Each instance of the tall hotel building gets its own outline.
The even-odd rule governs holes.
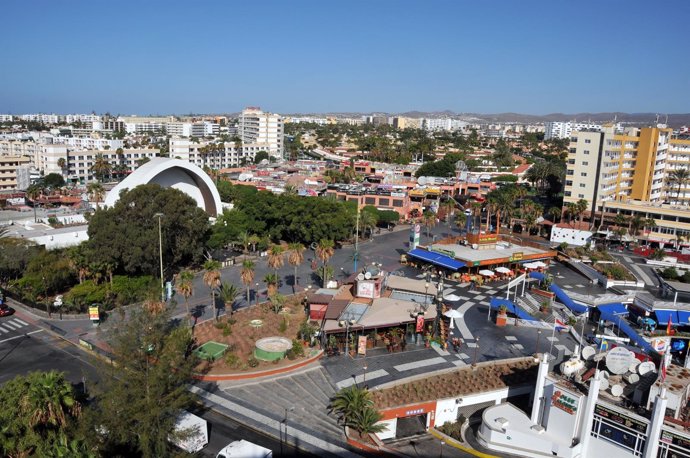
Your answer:
[[[645,234],[649,240],[664,243],[674,243],[679,237],[690,233],[690,182],[678,183],[673,180],[673,171],[679,169],[690,170],[690,136],[673,136],[672,129],[660,125],[656,127],[617,129],[609,125],[598,129],[575,131],[571,132],[564,192],[564,204],[585,199],[589,205],[590,219],[593,223],[601,218],[604,211],[608,217],[620,214],[654,219],[658,226]]]
[[[241,114],[239,118],[238,129],[238,133],[240,138],[244,144],[260,144],[264,146],[264,149],[271,157],[282,158],[284,150],[284,140],[283,136],[284,128],[284,120],[280,115],[276,114],[263,112],[259,107],[247,107]]]

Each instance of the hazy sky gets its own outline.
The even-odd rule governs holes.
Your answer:
[[[41,112],[106,112],[126,114],[233,112],[251,104],[274,112],[381,111],[393,112],[445,110],[486,113],[517,112],[534,114],[615,111],[671,113],[690,112],[690,39],[687,22],[690,12],[690,0],[659,2],[623,0],[585,1],[475,0],[259,1],[55,1],[7,0],[2,2],[3,27],[0,36],[0,113]]]

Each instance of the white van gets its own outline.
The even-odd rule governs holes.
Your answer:
[[[216,458],[271,458],[273,454],[271,450],[248,441],[244,440],[239,440],[231,443],[226,446],[217,454]]]
[[[208,428],[206,420],[187,411],[183,411],[177,420],[174,429],[176,433],[181,433],[185,438],[170,438],[170,442],[179,448],[189,453],[196,453],[205,447],[208,443]]]

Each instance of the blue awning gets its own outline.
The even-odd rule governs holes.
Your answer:
[[[541,281],[545,279],[545,275],[542,273],[534,271],[533,271],[529,273],[530,278],[534,278]]]
[[[669,321],[669,316],[672,325],[678,325],[679,321],[678,312],[675,310],[653,310],[657,318],[657,322],[660,327],[666,325]]]
[[[465,264],[450,257],[435,252],[431,252],[426,250],[416,249],[412,250],[408,252],[408,256],[409,255],[422,260],[453,270],[457,270],[465,266]]]
[[[629,313],[625,306],[621,303],[612,303],[608,304],[604,304],[597,306],[601,313],[608,313],[614,315],[614,316],[619,315],[623,316]]]
[[[690,311],[682,311],[680,310],[676,313],[678,313],[679,323],[681,325],[690,325]]]
[[[513,303],[509,300],[496,297],[492,297],[490,301],[490,307],[493,309],[498,309],[502,306],[505,306],[509,312],[514,314],[519,318],[525,320],[533,321],[537,321],[536,319],[523,310],[518,306]]]

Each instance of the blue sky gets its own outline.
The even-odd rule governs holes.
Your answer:
[[[250,105],[277,112],[299,112],[445,110],[486,113],[517,112],[534,114],[615,111],[673,113],[690,112],[690,63],[686,20],[690,11],[690,1],[659,2],[614,0],[598,1],[407,1],[403,0],[333,1],[57,1],[3,1],[3,29],[0,39],[0,112],[106,112],[126,114],[233,112]]]

